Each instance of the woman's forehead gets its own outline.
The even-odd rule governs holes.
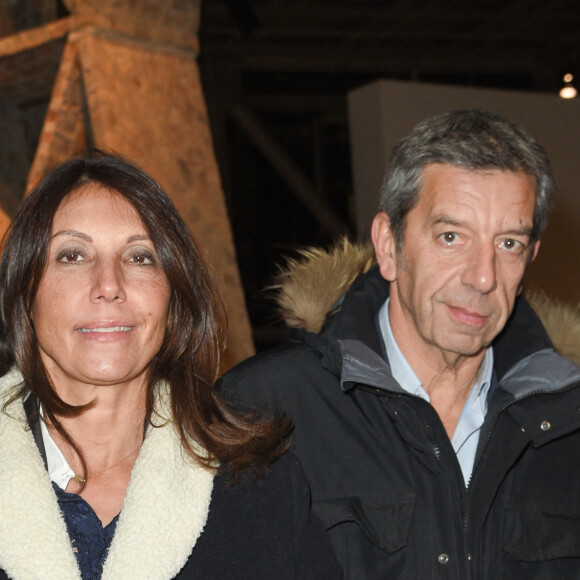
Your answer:
[[[85,221],[98,223],[118,217],[143,227],[142,221],[136,209],[126,198],[116,191],[97,183],[87,183],[69,193],[62,201],[56,211],[53,220],[52,232],[56,231],[63,222],[78,221]]]

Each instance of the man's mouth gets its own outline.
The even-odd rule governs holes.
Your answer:
[[[489,317],[483,314],[463,308],[454,306],[449,306],[450,311],[451,311],[455,318],[462,322],[478,326],[483,325]]]

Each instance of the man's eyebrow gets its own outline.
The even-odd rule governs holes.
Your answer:
[[[527,226],[523,227],[509,230],[501,233],[504,235],[512,235],[527,236],[531,237],[533,231],[533,227],[531,226]]]
[[[442,214],[434,217],[431,224],[435,225],[441,224],[446,225],[458,226],[463,225],[461,221],[447,214]]]

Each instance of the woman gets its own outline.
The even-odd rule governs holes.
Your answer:
[[[100,154],[68,161],[49,174],[21,205],[4,246],[0,270],[0,373],[0,578],[118,578],[332,578],[340,575],[325,534],[309,511],[307,486],[293,456],[283,454],[287,422],[272,422],[236,414],[221,401],[213,388],[220,360],[220,328],[213,288],[187,229],[169,199],[146,174],[121,158]]]

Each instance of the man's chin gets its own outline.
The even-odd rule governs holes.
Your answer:
[[[482,355],[491,342],[490,340],[485,340],[479,335],[475,336],[471,335],[460,334],[455,336],[448,336],[446,340],[442,341],[439,346],[442,350],[454,355],[465,357],[476,357]]]
[[[488,345],[480,343],[476,345],[470,344],[457,344],[453,350],[455,354],[466,357],[473,357],[482,356],[486,349]]]

